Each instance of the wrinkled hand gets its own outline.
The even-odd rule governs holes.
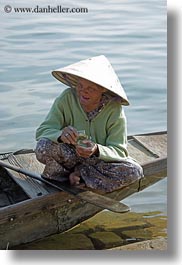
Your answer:
[[[82,157],[84,158],[88,158],[97,152],[98,149],[97,144],[89,140],[83,140],[82,142],[85,146],[85,147],[78,145],[76,145],[76,151],[77,155]]]
[[[62,142],[65,143],[69,144],[76,145],[77,140],[78,136],[78,132],[77,131],[74,127],[70,126],[66,127],[62,130],[62,133],[60,137]]]

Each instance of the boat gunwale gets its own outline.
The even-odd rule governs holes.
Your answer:
[[[26,206],[31,204],[35,201],[38,202],[42,202],[46,201],[50,202],[49,206],[45,205],[45,206],[40,204],[39,206],[41,206],[40,208],[38,207],[34,212],[39,212],[41,208],[48,209],[53,209],[58,207],[65,204],[74,202],[79,201],[86,204],[87,202],[82,201],[77,197],[73,195],[63,191],[57,191],[35,198],[29,198],[26,200],[10,205],[0,208],[0,214],[4,212],[5,214],[7,211],[7,217],[17,211],[17,209],[21,208],[21,207],[25,208],[25,213],[30,211],[26,209]],[[109,193],[99,193],[107,197],[120,191],[125,189],[125,188],[129,189],[133,184],[137,184],[138,182],[138,189],[134,193],[141,190],[140,187],[140,180],[136,180],[135,182],[127,186]],[[167,161],[167,157],[162,157],[164,158],[158,158],[153,160],[153,162],[157,163],[158,162],[162,162],[160,163]],[[51,204],[51,201],[55,198],[60,197],[58,196],[62,197],[61,202],[58,199],[58,204],[55,205]],[[147,162],[143,164],[143,167],[148,167],[151,163],[152,162]],[[144,176],[143,180],[149,178],[147,177],[154,175],[152,174],[150,175]],[[166,167],[162,170],[164,171],[168,168]],[[1,223],[1,217],[0,219],[0,225]],[[161,179],[160,176],[159,179]]]
[[[128,135],[127,138],[127,140],[129,140],[133,139],[134,136],[144,136],[161,135],[166,134],[167,136],[167,130],[163,130],[163,131],[150,132],[146,133],[137,133],[132,135]],[[6,155],[4,156],[8,155],[7,156],[11,154],[18,155],[18,154],[22,154],[35,153],[35,150],[31,148],[29,149],[21,149],[14,151],[0,153],[0,157]],[[6,159],[6,157],[4,158],[0,158],[2,160]]]

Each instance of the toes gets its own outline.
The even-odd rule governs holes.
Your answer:
[[[71,173],[69,177],[70,183],[72,185],[79,185],[80,181],[80,177],[76,175],[75,175],[74,171],[73,173]]]

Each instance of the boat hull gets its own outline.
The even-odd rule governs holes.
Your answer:
[[[37,198],[28,198],[27,194],[24,195],[26,199],[17,203],[0,208],[0,249],[13,248],[14,246],[34,241],[56,233],[64,232],[79,223],[93,216],[102,209],[89,203],[80,200],[76,197],[65,192],[60,192],[49,190],[48,194],[35,197]],[[162,145],[156,142],[156,146],[158,145],[160,150],[156,153],[157,147],[153,147],[152,151],[143,144],[141,148],[142,151],[138,149],[138,156],[141,161],[140,162],[144,170],[144,178],[131,184],[128,186],[113,192],[104,195],[120,201],[134,193],[144,189],[167,176],[166,144],[163,143],[163,149]],[[136,147],[139,143],[138,140],[130,146],[130,150],[135,149],[132,153],[136,152]],[[167,137],[166,133],[157,134],[157,136],[162,135],[162,138],[158,137],[158,139],[163,139]],[[147,155],[142,153],[145,146]],[[154,134],[150,134],[154,143]],[[135,138],[129,138],[129,145],[132,140]],[[17,155],[24,157],[26,156],[19,153]],[[11,174],[13,173],[7,170],[7,174]],[[31,169],[33,164],[29,163]],[[37,164],[33,169],[37,168]],[[149,134],[147,139],[150,139]],[[32,152],[31,154],[31,160],[32,158]]]

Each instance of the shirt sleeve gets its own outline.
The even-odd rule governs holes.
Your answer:
[[[44,121],[41,124],[37,130],[36,133],[36,139],[37,141],[41,139],[39,138],[47,138],[54,142],[58,143],[58,139],[62,132],[62,130],[64,126],[64,113],[62,109],[61,110],[60,97],[58,97],[54,102],[47,116]]]
[[[102,160],[110,162],[115,161],[120,161],[127,158],[128,157],[127,144],[127,125],[126,118],[124,112],[121,108],[118,109],[113,111],[108,121],[107,130],[107,134],[106,145],[102,145],[98,144],[99,154],[99,158]]]

